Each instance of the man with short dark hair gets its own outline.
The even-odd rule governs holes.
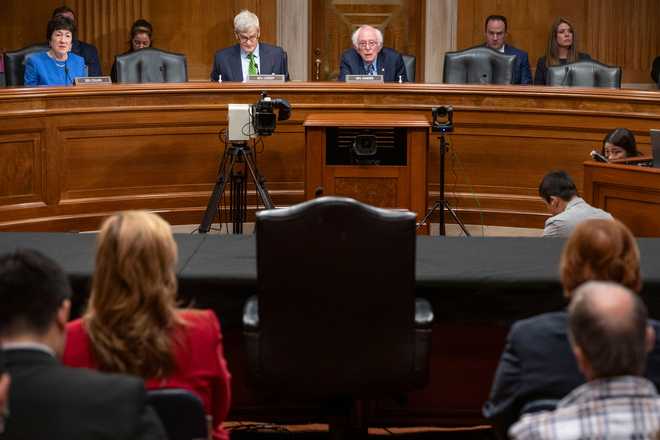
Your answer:
[[[581,198],[577,196],[577,190],[575,184],[566,172],[560,170],[551,172],[544,176],[539,186],[539,194],[546,204],[548,211],[554,215],[546,220],[543,235],[554,237],[568,237],[577,224],[587,219],[605,219],[610,220],[614,219],[610,214],[598,208],[592,207]]]
[[[52,18],[59,16],[65,17],[71,20],[74,24],[76,30],[74,33],[74,37],[71,48],[71,52],[84,58],[88,76],[101,76],[102,72],[97,48],[93,45],[82,41],[78,39],[77,34],[78,24],[76,20],[74,11],[67,6],[60,6],[55,9],[52,14]]]
[[[57,361],[64,351],[66,324],[69,316],[71,288],[67,277],[55,262],[35,251],[21,250],[0,257],[0,332],[7,370],[11,377],[9,404],[10,415],[2,439],[7,440],[20,439],[25,440],[46,438],[76,440],[99,439],[163,439],[167,437],[155,412],[145,404],[146,394],[143,381],[138,378],[122,375],[97,373],[89,370],[64,367]]]
[[[655,332],[648,322],[646,308],[640,298],[624,287],[610,282],[591,281],[576,289],[569,310],[569,335],[572,349],[580,369],[588,382],[578,387],[558,403],[556,410],[525,415],[508,431],[511,437],[517,439],[634,439],[657,438],[660,427],[660,398],[653,383],[642,377],[646,361],[646,355],[655,345]]]
[[[506,17],[499,15],[491,15],[486,18],[484,27],[485,29],[486,46],[492,49],[508,55],[516,55],[516,59],[514,67],[513,78],[513,84],[517,84],[528,85],[532,83],[531,72],[527,53],[510,45],[506,44],[506,38],[508,29],[508,25]]]

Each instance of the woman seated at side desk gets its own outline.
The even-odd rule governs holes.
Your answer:
[[[27,56],[25,61],[24,84],[28,86],[49,85],[71,85],[76,77],[87,76],[85,62],[83,58],[71,52],[71,48],[75,29],[74,23],[66,17],[57,16],[48,22],[47,29],[47,37],[50,48],[45,52],[36,52]]]
[[[633,133],[629,130],[625,128],[617,128],[606,135],[604,139],[601,153],[610,161],[638,157],[642,155],[636,148],[636,141]]]
[[[153,27],[149,22],[143,19],[139,19],[134,22],[131,28],[129,46],[129,50],[121,55],[123,55],[145,48],[152,47],[153,40],[152,42]],[[116,61],[114,61],[111,70],[111,79],[113,83],[117,82]]]
[[[591,58],[588,54],[579,52],[577,50],[578,45],[574,27],[567,19],[560,17],[554,21],[549,34],[548,43],[545,55],[538,59],[534,80],[534,85],[546,85],[546,77],[548,66],[564,65],[578,61],[591,60]]]

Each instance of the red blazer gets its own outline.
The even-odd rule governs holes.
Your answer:
[[[146,389],[181,388],[189,390],[195,394],[202,400],[206,412],[213,417],[213,439],[226,440],[229,436],[221,426],[228,413],[230,402],[230,377],[223,354],[222,339],[219,322],[212,310],[180,310],[180,315],[186,323],[175,337],[183,343],[175,344],[176,371],[172,376],[162,379],[150,379],[145,382]],[[67,324],[67,339],[62,363],[69,366],[98,369],[98,365],[93,357],[90,345],[91,341],[81,320],[77,319]]]

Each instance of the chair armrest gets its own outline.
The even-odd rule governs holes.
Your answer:
[[[418,328],[430,327],[433,322],[434,316],[433,309],[429,301],[423,298],[415,298],[415,326]]]
[[[249,297],[243,308],[243,325],[245,330],[259,330],[258,297],[255,295],[251,295],[253,296]]]

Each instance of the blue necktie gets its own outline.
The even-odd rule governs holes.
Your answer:
[[[367,74],[370,75],[375,75],[376,71],[375,72],[375,67],[373,63],[369,63],[367,67]]]

